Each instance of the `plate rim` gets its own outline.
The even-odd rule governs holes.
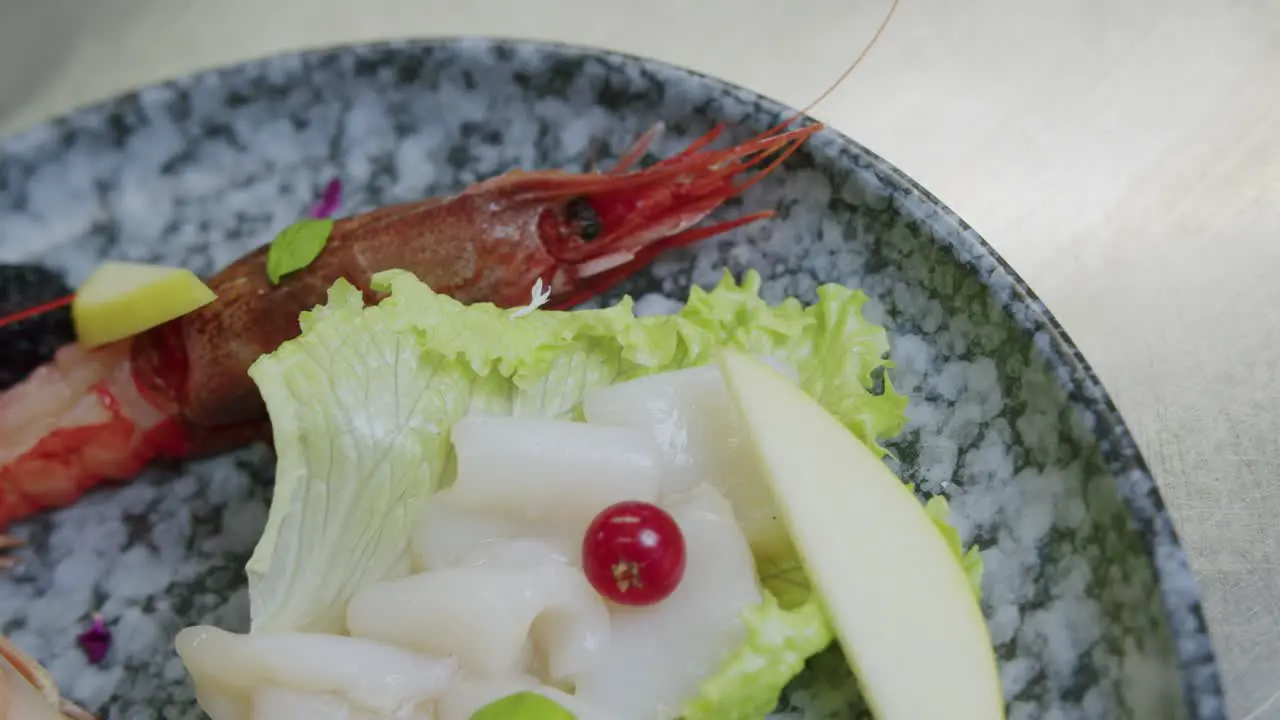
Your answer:
[[[929,190],[891,162],[830,124],[824,123],[824,129],[810,138],[809,146],[836,161],[854,166],[849,172],[867,171],[888,190],[901,214],[921,222],[933,243],[977,276],[1001,310],[1027,338],[1052,373],[1067,402],[1092,414],[1095,420],[1089,432],[1114,480],[1160,591],[1162,605],[1180,675],[1184,704],[1193,720],[1226,720],[1226,697],[1199,586],[1183,544],[1154,477],[1134,437],[1100,378],[1069,334],[1031,287],[978,231]],[[655,57],[593,45],[510,35],[461,34],[411,37],[320,45],[260,55],[206,67],[158,81],[140,84],[0,135],[0,156],[15,147],[33,146],[61,128],[92,126],[92,121],[152,90],[188,88],[201,80],[229,73],[262,74],[268,66],[285,61],[307,62],[381,52],[418,53],[505,46],[565,56],[593,57],[619,64],[653,68],[734,97],[751,105],[754,113],[771,113],[779,117],[795,115],[796,109],[762,93],[722,78]],[[801,117],[810,122],[821,122],[806,113]]]

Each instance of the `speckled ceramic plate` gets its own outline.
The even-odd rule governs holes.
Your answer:
[[[840,282],[871,295],[870,317],[890,327],[895,385],[910,396],[910,427],[893,445],[904,479],[951,498],[962,533],[985,550],[984,609],[997,647],[1010,718],[1225,718],[1223,697],[1194,581],[1156,486],[1115,408],[1073,345],[1030,291],[971,229],[902,173],[849,139],[829,130],[817,135],[786,166],[720,214],[776,207],[778,218],[664,258],[622,290],[683,299],[691,284],[710,285],[723,268],[760,270],[768,297],[812,299],[817,283]],[[719,121],[730,122],[739,140],[782,119],[784,107],[738,88],[653,61],[568,47],[509,41],[462,40],[357,47],[263,60],[143,90],[0,141],[0,261],[37,260],[61,268],[75,284],[103,257],[163,261],[211,273],[302,215],[322,184],[336,174],[347,184],[343,214],[456,190],[514,167],[583,169],[595,137],[606,160],[660,119],[670,130],[654,152],[666,156]],[[23,567],[0,580],[0,630],[48,665],[68,696],[114,720],[197,717],[191,687],[170,642],[178,629],[197,622],[244,630],[248,608],[243,567],[264,523],[274,467],[269,450],[258,446],[211,460],[148,472],[143,479],[15,528],[32,546]],[[92,667],[76,648],[75,636],[95,610],[110,620],[117,641],[104,663]]]

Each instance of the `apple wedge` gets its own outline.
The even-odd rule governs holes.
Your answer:
[[[72,303],[71,313],[78,340],[85,347],[92,348],[133,336],[193,311],[213,301],[217,297],[196,275],[185,269],[138,263],[113,261],[101,264],[78,291]]]
[[[726,352],[719,360],[729,392],[742,418],[745,441],[757,458],[814,589],[826,608],[839,642],[875,717],[881,720],[996,720],[1004,718],[1004,704],[992,642],[982,613],[959,563],[915,496],[878,457],[815,401],[772,369],[742,353]]]

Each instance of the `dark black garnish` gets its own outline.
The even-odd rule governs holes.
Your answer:
[[[22,380],[38,367],[52,359],[58,348],[73,341],[75,336],[69,307],[64,307],[0,327],[0,390],[7,389]],[[57,272],[45,267],[34,265],[0,265],[0,318],[69,295],[72,291]]]

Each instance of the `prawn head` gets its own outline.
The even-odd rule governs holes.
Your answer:
[[[649,263],[662,252],[687,245],[772,216],[774,211],[759,212],[698,227],[710,213],[772,172],[823,126],[817,124],[790,130],[775,129],[727,149],[707,149],[726,129],[719,125],[678,154],[642,169],[630,168],[659,136],[661,125],[643,135],[611,170],[603,173],[577,174],[559,171],[528,172],[513,171],[468,189],[462,194],[503,198],[506,205],[534,208],[532,228],[541,251],[548,258],[547,279],[551,294],[548,308],[565,309],[612,288]]]
[[[654,260],[663,251],[687,245],[772,216],[773,211],[763,211],[698,228],[694,226],[731,197],[736,196],[777,168],[809,137],[823,128],[820,123],[788,131],[784,129],[827,97],[853,73],[882,38],[901,1],[893,0],[869,42],[831,85],[803,109],[761,135],[726,150],[706,149],[723,133],[725,125],[718,125],[677,155],[640,171],[630,169],[660,137],[664,127],[660,122],[643,135],[607,173],[582,176],[551,172],[537,173],[513,172],[472,188],[472,192],[505,188],[553,203],[538,216],[537,231],[544,248],[555,261],[549,309],[566,309],[608,290]]]

